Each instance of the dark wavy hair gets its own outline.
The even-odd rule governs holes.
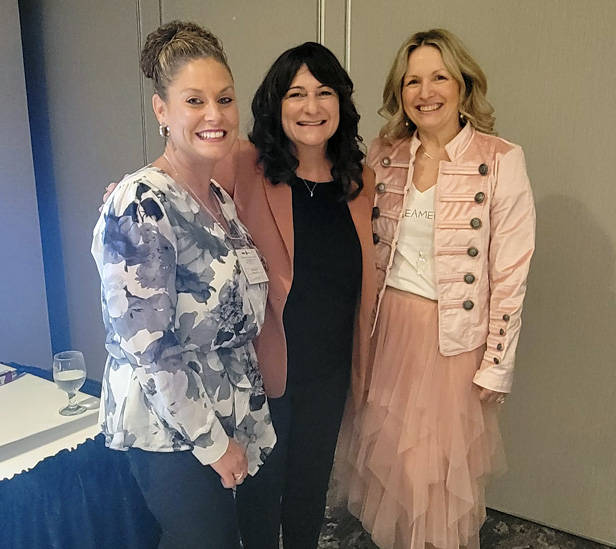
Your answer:
[[[331,175],[335,179],[341,179],[345,200],[353,200],[363,189],[362,162],[365,155],[360,146],[363,140],[358,133],[358,124],[360,117],[352,100],[353,84],[349,76],[332,52],[324,46],[314,42],[307,42],[284,52],[273,64],[256,92],[252,102],[253,127],[248,137],[258,150],[259,162],[263,167],[265,176],[274,184],[282,182],[292,185],[297,181],[295,174],[299,162],[294,153],[293,145],[284,132],[281,119],[282,101],[299,69],[305,64],[311,73],[321,84],[331,87],[338,94],[340,120],[338,128],[327,144],[326,154],[332,165]]]

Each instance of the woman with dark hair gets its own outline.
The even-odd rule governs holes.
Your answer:
[[[479,530],[485,518],[484,485],[489,475],[498,469],[502,458],[497,412],[510,390],[530,260],[534,250],[535,208],[521,147],[495,136],[493,110],[486,98],[486,76],[458,38],[446,30],[436,29],[411,35],[400,47],[386,81],[380,113],[388,120],[370,149],[367,163],[375,169],[378,179],[374,226],[377,264],[378,297],[375,308],[374,366],[367,400],[352,423],[346,420],[337,461],[337,477],[350,489],[349,506],[381,549],[451,549],[479,547]]]
[[[362,164],[358,126],[359,116],[352,100],[353,84],[335,56],[324,46],[309,42],[284,52],[272,65],[252,101],[254,124],[250,137],[254,147],[242,141],[226,174],[218,176],[234,199],[239,214],[268,263],[270,283],[264,326],[256,345],[278,443],[257,477],[249,478],[237,493],[243,532],[256,539],[244,539],[246,546],[262,549],[277,548],[279,527],[281,522],[285,549],[316,549],[324,515],[327,490],[337,438],[350,382],[357,403],[364,399],[371,312],[376,293],[371,215],[374,192],[374,174]]]
[[[278,549],[281,523],[285,549],[315,549],[318,544],[335,447],[350,384],[355,405],[365,400],[371,313],[376,296],[376,279],[371,216],[374,193],[374,172],[362,164],[364,157],[358,132],[359,116],[352,100],[353,83],[331,51],[317,43],[309,42],[286,51],[274,62],[256,93],[252,105],[254,124],[250,137],[252,144],[241,140],[216,167],[214,177],[233,198],[238,214],[268,264],[269,287],[264,324],[255,346],[278,442],[257,475],[247,477],[237,491],[238,516],[244,549]]]
[[[339,125],[325,146],[326,158],[319,159],[331,164],[331,175],[334,180],[340,179],[346,198],[351,199],[358,195],[363,187],[362,172],[362,161],[365,156],[358,145],[362,140],[358,133],[358,124],[360,117],[352,100],[353,84],[346,72],[328,49],[316,43],[309,42],[283,53],[267,74],[253,99],[252,108],[254,124],[249,138],[259,151],[259,161],[263,167],[265,176],[272,182],[284,182],[292,185],[296,178],[300,161],[296,155],[300,154],[293,142],[292,132],[284,119],[283,109],[285,104],[300,103],[303,97],[299,90],[289,94],[292,80],[301,69],[306,69],[319,83],[325,83],[320,95],[321,101],[337,98],[339,114]]]

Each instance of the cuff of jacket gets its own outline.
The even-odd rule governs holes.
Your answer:
[[[229,438],[219,422],[216,422],[209,433],[209,436],[214,442],[206,447],[198,446],[194,446],[192,451],[194,456],[204,465],[209,465],[215,462],[223,456],[227,450],[229,443]]]
[[[476,385],[494,391],[506,393],[511,392],[513,377],[513,363],[504,363],[496,364],[488,358],[484,358],[477,373],[475,375],[473,380]]]

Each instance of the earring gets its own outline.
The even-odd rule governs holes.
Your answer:
[[[408,129],[409,125],[409,121],[407,119],[405,122],[405,125]]]
[[[165,139],[169,137],[170,133],[169,125],[168,127],[165,123],[160,123],[159,126],[158,130],[161,137]]]
[[[466,123],[466,118],[461,112],[459,115],[459,120],[461,125],[464,126]]]

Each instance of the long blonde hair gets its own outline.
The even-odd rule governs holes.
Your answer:
[[[433,29],[428,31],[415,33],[402,44],[397,53],[385,83],[383,94],[383,105],[377,112],[388,120],[380,131],[380,137],[392,141],[410,136],[417,127],[405,114],[402,101],[402,84],[407,68],[409,55],[419,46],[431,46],[439,50],[443,58],[445,66],[458,83],[460,87],[459,112],[464,119],[479,131],[494,135],[494,110],[486,98],[487,90],[487,81],[484,73],[463,44],[453,33],[443,29]]]

